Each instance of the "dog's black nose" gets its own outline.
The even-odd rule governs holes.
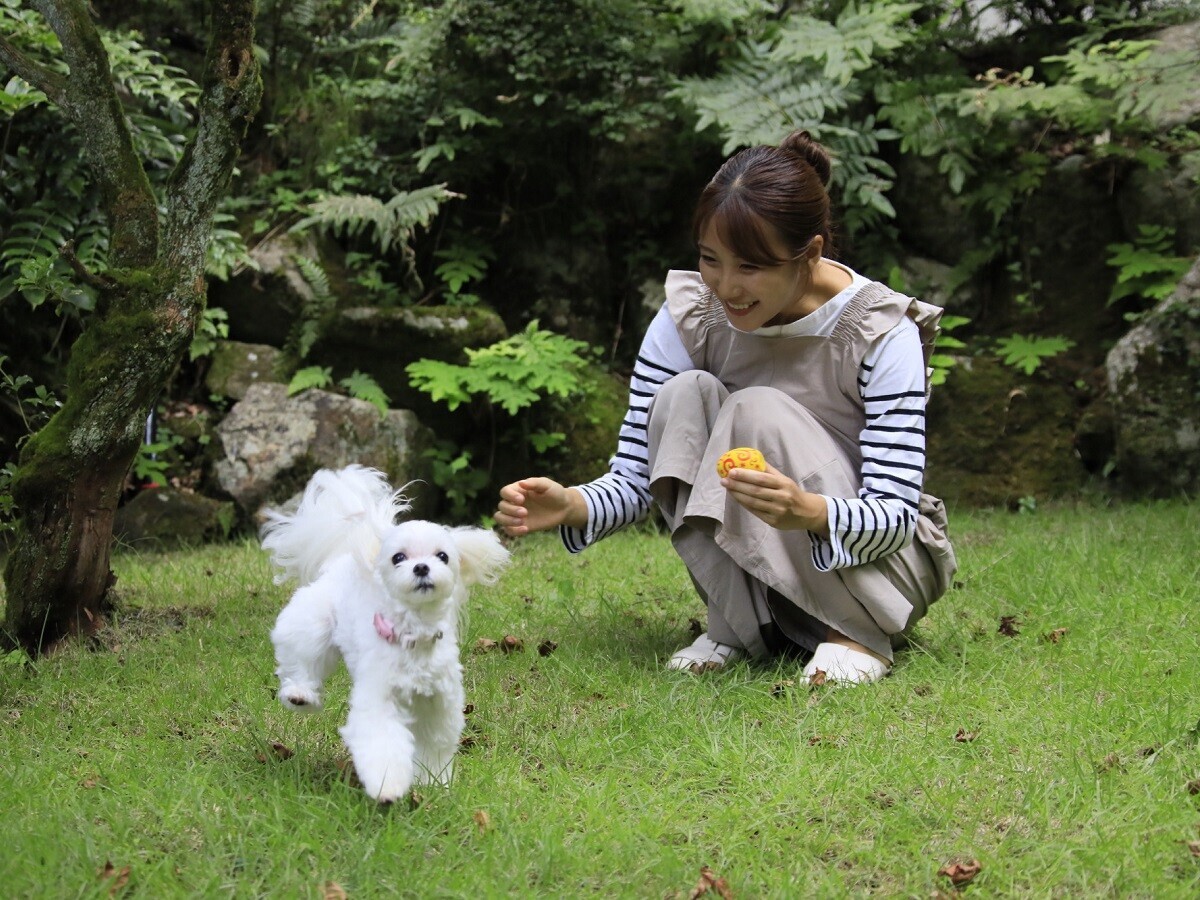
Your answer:
[[[415,576],[423,578],[428,576],[430,570],[428,564],[420,563],[413,566],[413,573]]]

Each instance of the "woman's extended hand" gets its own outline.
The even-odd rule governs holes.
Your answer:
[[[494,517],[498,525],[510,536],[519,536],[564,525],[579,528],[587,527],[587,510],[582,495],[575,488],[567,488],[549,478],[531,477],[501,487],[499,502]]]
[[[828,537],[828,517],[825,499],[822,495],[806,492],[793,480],[769,464],[765,472],[739,468],[733,469],[721,482],[735,501],[754,515],[773,527],[782,530],[807,530],[824,537]]]

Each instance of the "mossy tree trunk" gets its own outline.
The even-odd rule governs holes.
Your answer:
[[[261,77],[253,52],[255,0],[212,0],[210,18],[213,23],[193,138],[169,182],[161,212],[134,147],[101,38],[89,14],[87,0],[31,0],[58,36],[69,75],[60,75],[0,39],[0,61],[44,93],[85,137],[88,166],[101,191],[110,230],[109,272],[99,277],[79,270],[98,290],[97,312],[70,352],[64,405],[23,448],[13,485],[19,532],[4,572],[7,597],[4,640],[37,654],[66,636],[89,633],[102,623],[110,602],[112,525],[125,476],[140,446],[146,416],[188,347],[207,298],[204,267],[214,212],[226,193],[246,126],[259,108]]]

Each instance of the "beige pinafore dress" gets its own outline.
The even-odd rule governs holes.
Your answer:
[[[905,632],[947,588],[957,567],[941,501],[923,493],[913,542],[888,557],[855,567],[821,571],[814,566],[809,532],[776,530],[729,499],[716,474],[716,459],[729,448],[752,445],[808,492],[855,499],[861,486],[861,456],[858,440],[866,419],[857,383],[861,363],[871,345],[909,315],[919,326],[927,364],[941,310],[871,282],[850,299],[829,336],[764,336],[731,328],[719,302],[708,293],[697,273],[675,271],[667,279],[667,305],[696,369],[676,375],[660,388],[651,406],[648,426],[651,491],[671,531],[673,543],[708,608],[710,638],[742,647],[757,657],[781,651],[773,636],[784,634],[788,646],[812,651],[830,626],[889,659]]]

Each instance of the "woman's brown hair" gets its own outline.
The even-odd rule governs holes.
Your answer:
[[[798,257],[816,234],[823,238],[822,256],[833,255],[831,213],[827,187],[831,173],[830,153],[805,130],[792,133],[777,146],[761,145],[742,150],[726,161],[701,193],[692,220],[693,239],[697,242],[710,221],[714,222],[722,243],[745,261],[759,265],[777,265],[789,260],[778,258],[770,247],[768,226],[774,229],[786,244],[793,258]]]

